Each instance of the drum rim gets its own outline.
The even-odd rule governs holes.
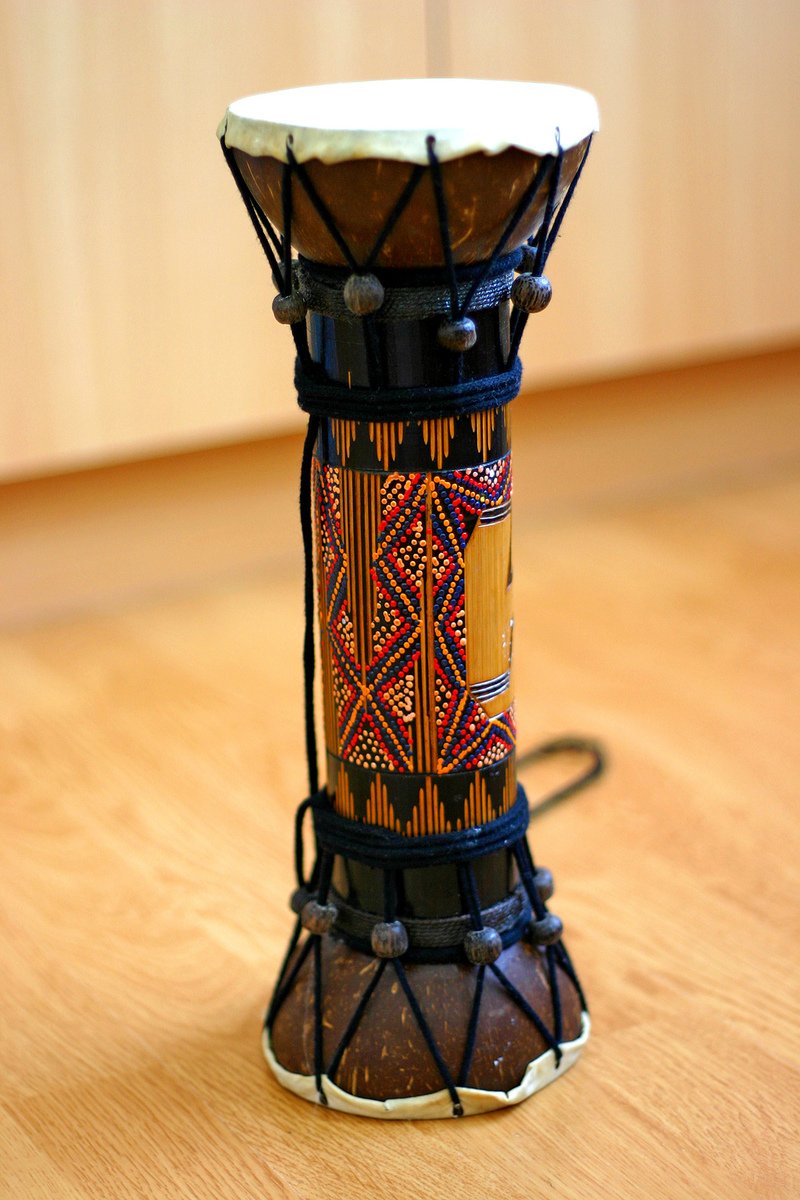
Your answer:
[[[292,150],[299,163],[316,159],[328,164],[364,159],[379,159],[424,164],[428,161],[426,138],[434,135],[438,160],[444,162],[476,153],[495,155],[514,148],[536,155],[553,154],[579,145],[600,127],[597,103],[592,93],[565,84],[519,81],[453,78],[449,79],[398,79],[315,85],[254,94],[232,102],[217,131],[228,147],[256,157],[268,156],[286,162],[286,138],[291,138]],[[448,105],[448,111],[472,107],[463,120],[441,124],[409,121],[404,128],[357,128],[341,120],[313,126],[303,110],[317,103],[329,117],[338,105],[354,104],[360,112],[376,112],[376,105],[365,103],[370,97],[398,103],[403,94],[415,94],[422,109],[427,106],[435,118],[435,106]],[[304,120],[292,122],[286,119],[293,103]],[[409,112],[407,103],[399,107],[404,114]]]
[[[462,1086],[457,1089],[464,1116],[475,1115],[519,1104],[561,1076],[576,1063],[590,1037],[592,1024],[587,1010],[581,1012],[581,1029],[574,1039],[560,1043],[561,1059],[557,1064],[553,1049],[548,1049],[527,1064],[520,1082],[508,1092]],[[327,1107],[356,1116],[389,1119],[433,1119],[454,1117],[453,1102],[447,1088],[424,1095],[385,1100],[367,1099],[347,1091],[323,1075],[321,1081]],[[262,1031],[262,1052],[277,1081],[285,1088],[306,1100],[320,1103],[315,1075],[292,1072],[280,1064],[272,1047],[269,1030]]]

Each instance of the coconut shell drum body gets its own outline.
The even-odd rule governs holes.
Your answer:
[[[548,303],[551,289],[542,269],[583,164],[597,119],[593,99],[570,88],[450,80],[305,89],[250,98],[231,106],[220,130],[223,148],[274,270],[277,318],[290,325],[298,350],[298,389],[311,419],[305,466],[316,595],[327,782],[305,803],[315,821],[317,860],[308,878],[302,862],[302,809],[298,822],[296,926],[267,1017],[263,1048],[280,1082],[301,1095],[353,1113],[385,1117],[462,1115],[518,1102],[572,1064],[589,1034],[585,1001],[561,936],[561,922],[548,908],[553,879],[534,865],[524,836],[527,806],[515,777],[510,401],[518,387],[517,348],[526,317]]]

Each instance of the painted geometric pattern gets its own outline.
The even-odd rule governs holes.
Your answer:
[[[434,473],[367,475],[334,466],[316,464],[317,540],[327,733],[330,749],[343,759],[373,770],[443,773],[477,769],[498,762],[512,751],[515,738],[513,708],[491,718],[469,692],[467,684],[464,579],[464,550],[481,512],[511,500],[510,455],[497,461],[472,468]]]
[[[413,837],[452,832],[491,821],[509,810],[516,796],[514,761],[510,755],[505,761],[503,785],[499,805],[492,802],[486,780],[486,774],[476,769],[471,775],[467,791],[458,807],[449,807],[438,795],[442,780],[430,775],[422,776],[417,799],[404,823],[396,813],[393,798],[397,798],[389,776],[389,785],[378,770],[371,778],[368,797],[362,813],[358,811],[345,763],[339,762],[334,795],[334,807],[338,813],[353,820],[362,819],[366,823],[380,826]]]

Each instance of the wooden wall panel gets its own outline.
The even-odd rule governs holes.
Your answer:
[[[401,21],[388,0],[45,0],[0,0],[0,96],[5,117],[0,177],[0,475],[10,476],[280,430],[298,419],[291,384],[291,339],[271,319],[271,280],[215,140],[215,129],[230,100],[258,90],[368,76],[425,73],[424,0],[404,0]]]
[[[800,335],[800,290],[798,286],[800,190],[797,47],[800,30],[800,9],[794,0],[585,0],[446,0],[449,74],[549,79],[585,87],[598,96],[602,127],[560,241],[549,263],[555,294],[551,308],[530,324],[525,349],[527,384],[583,374],[610,373],[792,341]]]
[[[389,0],[0,0],[0,98],[6,118],[0,174],[0,479],[278,432],[299,424],[291,384],[292,341],[270,316],[271,282],[216,145],[213,131],[229,99],[255,90],[342,78],[442,73],[557,79],[590,87],[599,96],[604,126],[551,265],[555,303],[528,327],[526,387],[789,343],[800,331],[797,214],[800,210],[795,63],[800,13],[792,0],[648,0],[405,0],[401,14]]]

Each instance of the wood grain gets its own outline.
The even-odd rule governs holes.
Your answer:
[[[380,76],[425,74],[424,0],[408,0],[398,22],[388,0],[234,0],[222,6],[212,0],[162,0],[157,4],[86,4],[76,0],[0,0],[0,76],[7,121],[7,149],[0,162],[0,299],[6,317],[0,326],[0,477],[186,448],[299,426],[292,384],[293,341],[271,316],[271,277],[219,150],[214,134],[229,102],[245,94],[290,86]],[[276,368],[274,388],[265,386],[270,368]]]
[[[483,0],[447,0],[451,74],[556,80],[589,89],[597,96],[602,122],[564,230],[548,264],[554,288],[553,304],[527,328],[528,364],[536,357],[545,380],[653,366],[795,337],[800,323],[800,298],[793,269],[800,256],[800,233],[794,216],[800,207],[798,157],[788,150],[797,137],[795,46],[800,28],[800,10],[792,0],[696,0],[690,5],[621,0],[555,3],[551,0],[500,0],[488,7]]]
[[[515,502],[516,687],[523,744],[569,729],[596,734],[608,747],[611,768],[600,785],[533,825],[536,855],[556,871],[556,900],[592,1005],[594,1034],[583,1060],[566,1078],[512,1112],[460,1122],[386,1126],[319,1110],[279,1090],[259,1058],[259,1019],[289,931],[292,811],[303,792],[299,564],[278,555],[249,580],[5,635],[0,643],[2,757],[0,861],[3,1065],[0,1112],[0,1195],[18,1200],[42,1197],[363,1198],[555,1195],[571,1200],[652,1196],[656,1200],[790,1200],[797,1192],[800,1106],[797,940],[798,832],[795,782],[799,768],[793,691],[800,663],[797,635],[799,477],[787,464],[703,484],[697,477],[592,501],[533,508],[528,491]],[[554,783],[553,766],[524,776],[532,796]]]
[[[346,79],[442,73],[559,80],[593,89],[600,100],[603,126],[551,263],[555,302],[529,326],[525,344],[526,388],[794,342],[800,328],[800,293],[796,286],[800,174],[796,146],[796,55],[800,9],[790,0],[698,0],[687,6],[629,0],[495,0],[406,0],[400,19],[392,0],[227,0],[162,0],[157,4],[88,4],[73,0],[0,0],[0,82],[6,119],[6,152],[0,159],[0,394],[0,478],[11,478],[249,438],[300,427],[291,384],[292,341],[270,316],[271,288],[268,272],[214,140],[216,124],[232,98],[268,88]]]

